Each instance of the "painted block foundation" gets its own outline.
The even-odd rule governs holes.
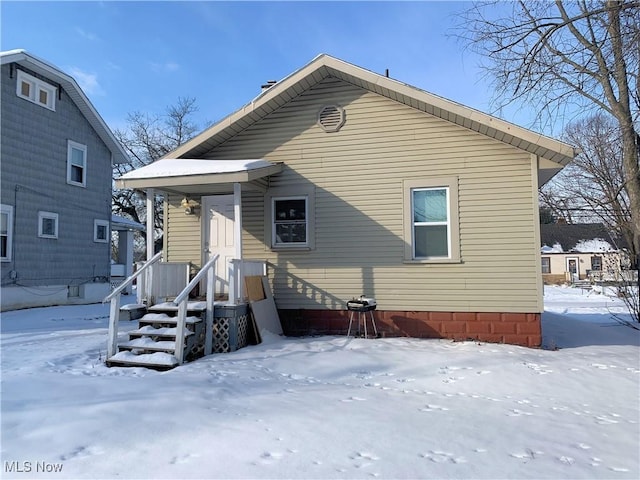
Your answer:
[[[468,340],[496,343],[505,343],[531,347],[539,347],[541,343],[541,332],[540,313],[435,312],[389,311],[377,310],[373,312],[379,334],[383,337],[445,338],[459,341]],[[346,335],[349,322],[349,312],[336,310],[278,310],[285,335],[290,336],[317,335]]]

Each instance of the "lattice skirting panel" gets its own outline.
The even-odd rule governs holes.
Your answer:
[[[213,328],[213,353],[226,353],[234,351],[247,345],[247,341],[249,322],[249,317],[247,313],[236,317],[229,317],[215,318]]]

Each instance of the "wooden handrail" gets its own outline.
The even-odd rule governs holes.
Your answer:
[[[174,305],[178,305],[187,298],[189,294],[193,289],[204,277],[209,269],[213,267],[218,259],[220,254],[215,254],[201,269],[196,275],[182,291],[173,301]]]
[[[102,303],[105,303],[111,300],[117,295],[118,295],[130,284],[140,275],[145,271],[153,264],[157,262],[162,256],[162,252],[159,252],[155,255],[148,261],[139,269],[130,276],[121,284],[111,292],[108,296],[103,299]]]
[[[216,253],[200,270],[183,290],[175,299],[172,303],[178,306],[178,313],[176,327],[176,332],[174,354],[180,366],[183,362],[184,358],[184,336],[186,328],[186,318],[188,310],[188,295],[199,282],[203,279],[205,275],[208,275],[208,281],[206,299],[207,297],[207,319],[205,320],[207,328],[211,327],[209,319],[213,317],[213,299],[215,295],[213,291],[214,285],[213,269],[220,255]],[[207,338],[212,336],[206,333]]]

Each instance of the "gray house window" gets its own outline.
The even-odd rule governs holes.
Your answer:
[[[17,94],[19,97],[46,108],[55,111],[56,87],[45,82],[21,70],[18,70],[17,75]]]
[[[45,238],[58,239],[58,214],[44,211],[40,211],[38,214],[38,237]]]
[[[87,146],[70,140],[68,140],[67,174],[67,183],[78,186],[86,187],[87,154]]]
[[[602,271],[602,257],[600,256],[592,256],[591,259],[591,270],[598,271]]]
[[[103,243],[108,243],[109,222],[102,220],[94,220],[94,242]]]
[[[7,205],[0,205],[0,261],[11,261],[13,229],[13,206]]]

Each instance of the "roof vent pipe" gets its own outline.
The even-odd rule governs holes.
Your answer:
[[[261,91],[263,92],[267,90],[271,87],[277,83],[277,81],[275,80],[268,80],[265,84],[261,85]]]

